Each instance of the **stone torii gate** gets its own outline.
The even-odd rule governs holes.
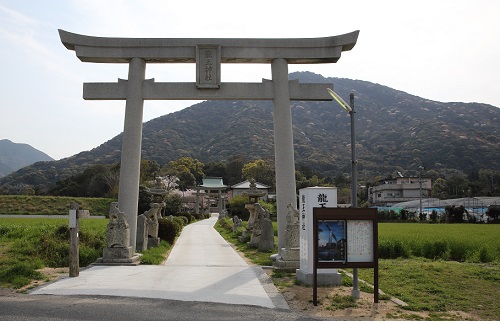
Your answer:
[[[67,49],[75,51],[77,56],[82,62],[105,63],[129,63],[128,80],[119,80],[113,83],[83,83],[83,98],[87,100],[126,100],[124,128],[122,142],[118,205],[119,210],[125,213],[130,229],[130,246],[136,247],[136,234],[144,100],[273,100],[273,110],[278,231],[278,251],[285,247],[285,238],[287,205],[297,206],[292,124],[290,100],[305,101],[331,101],[332,97],[326,92],[327,87],[333,88],[333,84],[320,84],[302,83],[288,80],[288,64],[337,63],[343,51],[349,51],[355,46],[359,31],[333,37],[293,39],[228,39],[114,38],[96,37],[81,35],[59,30],[60,39]],[[271,63],[272,80],[264,80],[260,83],[221,83],[221,63]],[[157,82],[153,79],[145,80],[145,71],[146,63],[196,63],[196,82]]]

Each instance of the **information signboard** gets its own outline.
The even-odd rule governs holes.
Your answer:
[[[374,301],[378,304],[378,233],[377,208],[313,208],[313,240],[314,244],[313,251],[313,271],[314,275],[313,280],[313,303],[317,306],[317,272],[318,268],[374,268]]]

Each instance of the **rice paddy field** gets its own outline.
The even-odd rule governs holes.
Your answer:
[[[385,259],[413,257],[423,257],[429,259],[435,259],[464,262],[495,262],[500,263],[500,224],[430,224],[408,223],[379,223],[379,258]]]

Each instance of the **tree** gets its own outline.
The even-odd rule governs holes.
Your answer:
[[[226,165],[224,162],[208,162],[210,163],[204,165],[203,170],[204,174],[210,176],[223,178],[223,183],[228,183],[228,178],[227,174]]]
[[[445,212],[449,223],[462,223],[464,219],[465,208],[462,206],[456,207],[453,205],[447,205],[449,206],[445,206]]]
[[[79,174],[64,179],[57,182],[55,188],[52,189],[50,193],[54,195],[80,197],[115,197],[116,189],[119,177],[119,168],[117,164],[113,165],[99,164],[90,166]]]
[[[155,177],[160,170],[160,166],[159,165],[156,161],[144,160],[145,159],[141,160],[140,171],[140,182],[141,184],[145,183],[149,181],[154,181]]]
[[[433,184],[431,194],[432,192],[432,197],[438,198],[441,199],[446,199],[447,195],[448,196],[446,192],[446,181],[444,180],[445,179],[439,178],[435,180]]]
[[[493,218],[493,222],[497,223],[500,222],[500,205],[490,205],[487,210],[486,215]]]
[[[229,185],[233,185],[238,183],[244,180],[242,174],[242,170],[244,166],[247,161],[243,156],[239,155],[235,155],[230,157],[226,166],[226,170],[227,182],[225,182]]]
[[[445,183],[447,192],[450,198],[463,197],[465,193],[467,193],[467,189],[469,185],[469,182],[467,178],[464,173],[458,170],[452,170],[446,177]]]
[[[173,175],[166,175],[164,176],[160,176],[158,177],[163,187],[167,192],[167,193],[177,188],[178,186],[179,179],[177,176]]]
[[[173,193],[175,194],[170,194],[165,198],[164,202],[166,203],[165,210],[165,215],[178,215],[181,211],[182,202],[182,198],[179,194]]]
[[[242,173],[243,178],[248,180],[253,179],[258,182],[275,187],[275,173],[274,168],[272,165],[261,159],[251,162],[247,163],[243,166]]]
[[[203,170],[204,164],[195,159],[188,157],[183,157],[175,161],[171,161],[161,169],[161,174],[164,175],[175,176],[179,179],[178,183],[180,191],[185,191],[189,187],[194,186],[201,183],[202,179],[204,175]]]
[[[481,169],[479,172],[479,179],[481,186],[484,190],[485,195],[489,196],[493,196],[500,195],[500,171],[498,170]]]
[[[248,202],[248,198],[240,195],[239,196],[233,197],[229,202],[229,208],[232,216],[237,216],[241,219],[245,221],[247,221],[248,220],[250,215],[249,211],[245,208],[245,204],[249,203]]]

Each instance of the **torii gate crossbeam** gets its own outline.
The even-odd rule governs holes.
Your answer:
[[[89,100],[126,100],[125,118],[122,145],[118,208],[126,215],[130,228],[130,246],[136,247],[137,212],[142,133],[142,124],[144,100],[273,100],[273,112],[278,228],[278,252],[285,246],[285,237],[287,205],[297,206],[296,195],[292,124],[290,100],[332,101],[325,88],[333,88],[333,84],[304,84],[288,80],[288,64],[301,64],[334,63],[338,61],[343,51],[349,51],[355,46],[359,31],[337,36],[318,38],[286,39],[223,39],[215,38],[193,39],[141,38],[110,38],[79,35],[59,29],[60,39],[66,48],[75,51],[76,55],[82,62],[105,63],[129,63],[128,80],[120,80],[114,83],[84,83],[83,98]],[[272,80],[265,80],[261,83],[221,83],[221,63],[271,63]],[[167,83],[145,80],[146,63],[196,63],[196,83]]]

